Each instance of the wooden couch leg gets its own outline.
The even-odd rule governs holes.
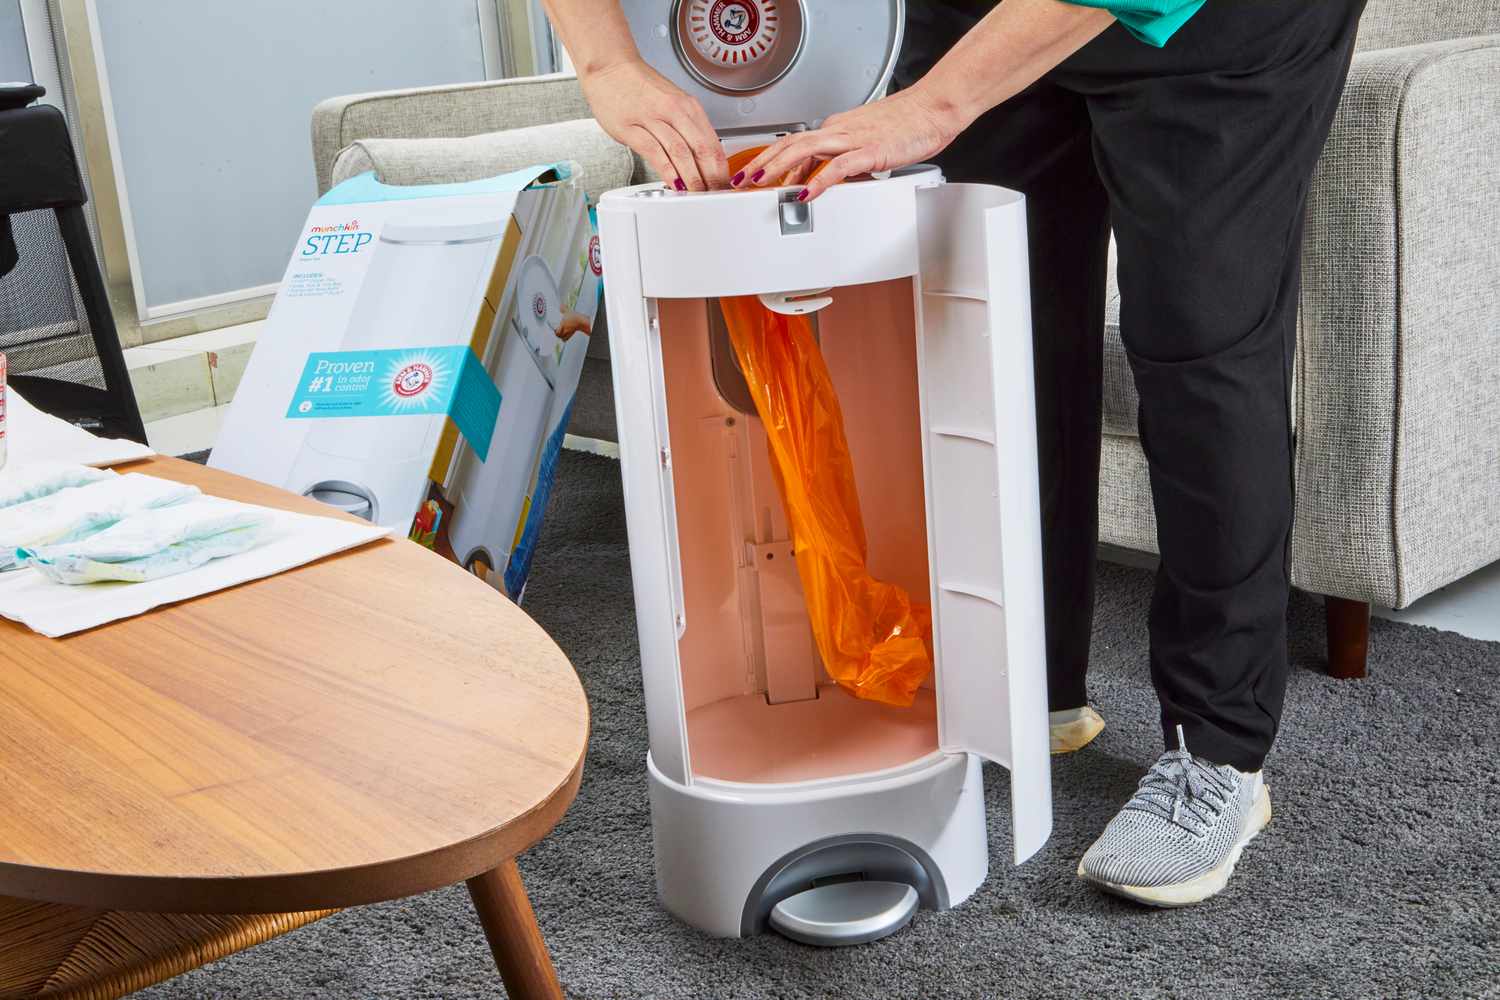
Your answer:
[[[1369,631],[1371,608],[1369,603],[1329,596],[1325,598],[1327,631],[1328,671],[1331,677],[1341,679],[1358,679],[1366,677]]]

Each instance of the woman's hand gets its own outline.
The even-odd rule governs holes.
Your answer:
[[[802,197],[813,198],[844,177],[908,165],[933,156],[984,111],[1007,100],[1115,22],[1109,10],[1058,0],[1009,0],[996,6],[916,85],[881,101],[828,118],[821,129],[786,137],[755,158],[732,186],[799,181],[821,160],[828,165],[809,181]],[[630,25],[618,0],[541,0],[577,67],[585,95],[605,132],[635,150],[662,178],[682,191],[725,187],[727,166],[722,147],[700,105],[643,62],[632,38]]]
[[[664,181],[680,190],[700,191],[727,186],[727,162],[721,143],[700,104],[636,56],[580,76],[585,97],[605,133],[634,150]]]
[[[798,182],[809,174],[818,161],[829,161],[808,182],[798,200],[811,200],[838,182],[852,176],[894,169],[927,160],[948,146],[972,119],[953,105],[931,99],[919,85],[855,109],[828,117],[820,129],[787,135],[762,152],[731,180],[732,187]]]

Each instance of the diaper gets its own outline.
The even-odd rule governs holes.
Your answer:
[[[56,462],[36,462],[0,472],[0,510],[25,502],[49,496],[62,490],[108,479],[117,476],[112,472],[75,464]]]
[[[170,506],[133,513],[110,526],[81,540],[58,544],[22,547],[17,553],[18,560],[60,584],[83,584],[107,581],[142,582],[182,573],[223,557],[239,554],[257,546],[265,539],[271,516],[267,511],[213,498],[199,498]]]
[[[46,496],[0,509],[0,573],[19,568],[16,556],[17,549],[60,544],[83,539],[135,513],[176,503],[200,495],[196,487],[135,473],[110,476],[90,484],[63,489]]]

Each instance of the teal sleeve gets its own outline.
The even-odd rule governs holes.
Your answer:
[[[1106,8],[1138,39],[1156,47],[1163,47],[1174,33],[1202,7],[1207,0],[1067,0],[1078,5]]]

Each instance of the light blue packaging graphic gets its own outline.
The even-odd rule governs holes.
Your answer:
[[[286,415],[290,419],[417,416],[448,415],[482,462],[488,455],[501,403],[501,394],[481,362],[467,345],[312,353],[308,357]]]

